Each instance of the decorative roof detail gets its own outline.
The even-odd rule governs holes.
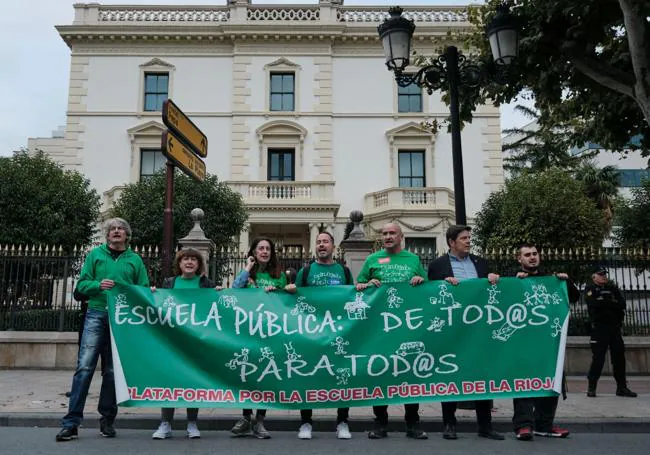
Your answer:
[[[172,69],[176,67],[175,66],[161,59],[157,58],[154,58],[138,66],[141,68],[144,68],[156,66],[160,67],[164,67]]]

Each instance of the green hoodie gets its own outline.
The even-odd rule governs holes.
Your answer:
[[[128,248],[116,259],[112,257],[107,244],[103,244],[91,250],[84,263],[77,286],[78,291],[89,297],[88,308],[100,311],[107,311],[107,292],[100,289],[100,282],[105,279],[109,279],[119,284],[133,284],[143,286],[149,286],[149,281],[147,271],[140,256]]]

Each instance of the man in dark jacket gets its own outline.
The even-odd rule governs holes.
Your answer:
[[[558,396],[550,397],[518,398],[513,400],[514,409],[513,422],[516,438],[523,441],[533,440],[533,434],[540,436],[563,438],[569,437],[569,430],[553,425],[558,401]],[[520,279],[553,275],[559,279],[566,281],[569,303],[576,303],[580,297],[580,293],[575,284],[571,281],[566,273],[559,272],[555,273],[548,273],[540,268],[541,258],[535,245],[526,243],[518,247],[517,257],[520,267],[515,276]]]
[[[447,229],[446,236],[449,252],[429,264],[428,271],[428,280],[445,280],[453,285],[458,285],[460,281],[475,278],[487,278],[492,283],[497,283],[499,275],[488,272],[488,265],[484,259],[469,253],[471,246],[470,227],[462,225],[452,225]],[[505,436],[493,430],[491,418],[491,400],[476,400],[475,405],[478,427],[478,436],[496,440],[503,440]],[[455,413],[457,406],[457,402],[442,402],[442,408],[444,429],[443,438],[448,439],[457,439]]]
[[[592,282],[585,287],[585,300],[587,304],[592,330],[590,342],[593,356],[591,365],[588,374],[588,389],[587,396],[592,397],[596,396],[597,383],[604,365],[606,353],[609,347],[610,351],[613,374],[617,384],[616,395],[624,397],[637,397],[637,394],[633,392],[627,387],[625,366],[624,345],[621,330],[624,319],[626,304],[625,300],[617,285],[609,279],[607,269],[603,267],[597,267],[592,276]]]

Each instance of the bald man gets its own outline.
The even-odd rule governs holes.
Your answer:
[[[371,286],[379,287],[384,284],[409,282],[414,287],[426,281],[426,274],[418,256],[402,249],[403,234],[400,227],[394,223],[388,223],[382,227],[382,235],[383,249],[368,256],[357,278],[357,290],[362,291]],[[409,403],[404,405],[405,410],[406,436],[415,439],[428,439],[427,433],[419,428],[419,403]],[[369,439],[381,439],[387,436],[388,414],[386,405],[373,406],[375,421],[373,427],[368,434]]]

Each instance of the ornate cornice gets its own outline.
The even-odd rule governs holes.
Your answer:
[[[273,41],[282,40],[325,40],[334,42],[357,41],[377,42],[378,38],[376,28],[388,15],[387,6],[357,7],[346,7],[329,2],[318,5],[249,5],[236,3],[225,6],[163,6],[76,4],[74,25],[65,25],[56,27],[64,41],[71,47],[85,42],[104,39],[134,42],[153,40],[186,41],[218,41],[239,42],[249,40]],[[464,7],[414,7],[405,7],[405,16],[414,19],[418,27],[418,40],[442,36],[451,30],[467,30],[472,27],[467,20],[467,14]]]

